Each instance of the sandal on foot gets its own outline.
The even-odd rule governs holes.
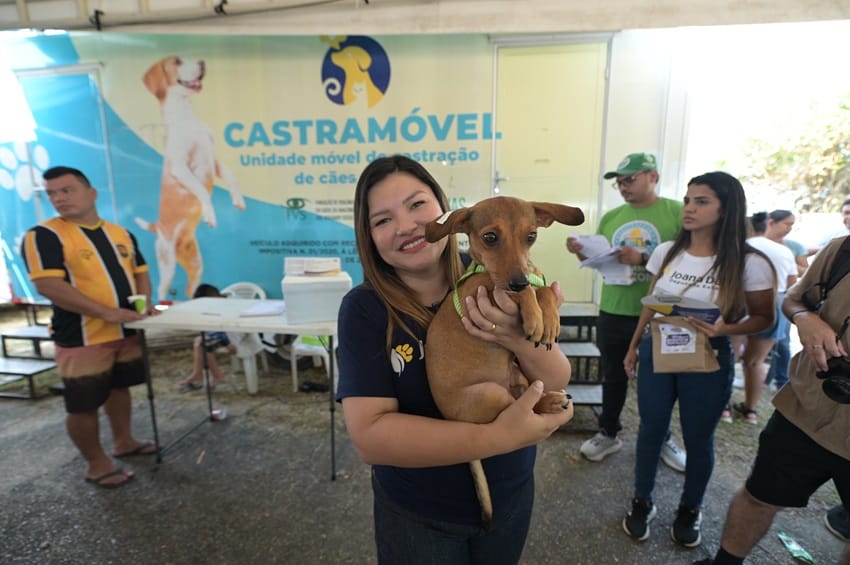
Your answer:
[[[302,392],[328,392],[328,385],[321,383],[314,382],[310,381],[306,381],[300,385],[299,390]]]
[[[213,377],[210,378],[210,388],[213,389],[218,385],[221,384],[226,383],[228,379],[227,378],[226,376],[222,376],[221,378],[217,378]]]
[[[141,442],[136,448],[130,451],[112,455],[117,458],[122,458],[134,456],[140,456],[155,455],[157,451],[155,444],[152,442]]]
[[[758,423],[758,416],[756,411],[746,407],[744,403],[740,402],[733,405],[734,410],[746,419],[749,423],[756,424]]]
[[[114,470],[94,478],[85,477],[85,481],[94,485],[100,488],[109,489],[114,489],[119,488],[125,485],[133,479],[135,475],[126,475],[123,467],[116,467]],[[117,482],[103,482],[112,477],[116,477],[121,476],[125,477],[124,480]]]
[[[200,384],[191,381],[186,383],[181,384],[179,389],[179,393],[184,393],[199,390],[204,386]]]

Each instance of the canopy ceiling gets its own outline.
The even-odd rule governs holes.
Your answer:
[[[543,33],[588,32],[704,25],[768,23],[850,19],[850,0],[782,0],[762,1],[740,0],[607,0],[600,2],[581,0],[0,0],[0,30],[27,28],[49,28],[152,33],[264,34],[281,35],[333,34],[477,33]]]

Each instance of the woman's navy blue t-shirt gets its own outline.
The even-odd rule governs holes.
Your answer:
[[[353,396],[366,397],[389,397],[398,399],[399,412],[441,419],[428,385],[424,357],[426,330],[409,319],[404,320],[416,334],[416,339],[398,328],[394,332],[390,352],[385,348],[386,330],[389,322],[386,309],[377,294],[366,285],[360,285],[349,292],[342,301],[338,322],[340,372],[337,400]],[[382,488],[394,501],[411,511],[431,519],[466,524],[480,524],[481,511],[467,463],[453,465],[422,468],[404,468],[382,465],[373,466],[374,473]],[[532,478],[537,449],[533,446],[483,460],[495,512],[511,506],[511,500],[517,489]],[[411,437],[408,441],[415,443],[417,438]]]

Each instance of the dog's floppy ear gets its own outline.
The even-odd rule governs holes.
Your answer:
[[[555,221],[567,225],[581,225],[584,221],[584,213],[578,208],[566,205],[552,203],[538,202],[531,202],[535,212],[537,220],[537,226],[542,227],[548,227]]]
[[[456,210],[447,212],[437,219],[427,224],[425,230],[426,241],[435,242],[452,233],[468,233],[467,221],[470,215],[470,208],[462,208]]]
[[[362,72],[367,72],[372,64],[372,58],[366,50],[359,47],[353,46],[345,48],[353,55],[357,68]]]
[[[159,60],[150,67],[143,77],[143,82],[149,91],[154,94],[157,99],[161,101],[165,98],[168,86],[167,81],[167,75],[165,71],[165,64],[170,57]]]

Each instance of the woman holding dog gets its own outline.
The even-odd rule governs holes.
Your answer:
[[[360,457],[372,467],[375,534],[379,562],[417,564],[517,563],[521,556],[531,516],[534,493],[533,472],[537,444],[572,418],[572,406],[560,414],[536,414],[532,409],[545,390],[565,389],[571,374],[570,364],[557,348],[537,348],[524,338],[516,305],[503,291],[495,290],[492,302],[483,291],[466,302],[468,314],[462,322],[471,335],[512,350],[532,386],[489,425],[443,420],[431,396],[425,371],[424,344],[429,321],[465,269],[454,235],[431,244],[425,240],[425,225],[449,210],[447,198],[435,179],[417,162],[399,155],[377,159],[365,168],[356,186],[354,216],[357,244],[365,282],[348,293],[341,305],[339,319],[340,375],[338,397],[342,403],[347,428]],[[494,518],[489,530],[481,527],[481,512],[467,462],[482,458],[493,500]]]
[[[682,229],[674,241],[661,244],[653,251],[646,268],[653,276],[649,292],[687,297],[719,305],[721,316],[712,324],[688,316],[687,321],[698,331],[708,337],[713,350],[717,352],[718,370],[711,372],[665,373],[654,371],[651,335],[645,331],[654,312],[644,307],[628,353],[624,360],[624,368],[631,378],[637,377],[638,405],[640,420],[636,449],[635,486],[632,508],[622,522],[625,532],[638,541],[645,541],[650,535],[649,522],[657,515],[652,496],[662,446],[669,426],[674,403],[678,400],[683,437],[688,454],[683,491],[671,533],[673,541],[690,548],[700,545],[701,504],[714,466],[714,432],[730,397],[734,375],[734,359],[729,336],[759,333],[772,325],[775,313],[776,276],[768,258],[746,243],[746,202],[743,188],[736,178],[724,172],[710,172],[691,179],[684,200]]]

